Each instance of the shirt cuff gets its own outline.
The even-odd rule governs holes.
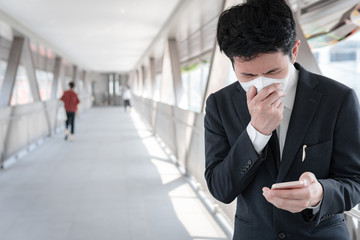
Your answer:
[[[315,215],[319,212],[322,201],[322,198],[321,200],[317,206],[311,207],[307,207],[307,209],[312,209],[312,214]]]
[[[266,145],[270,139],[271,137],[271,133],[269,136],[265,135],[264,135],[259,132],[249,123],[246,129],[250,139],[254,147],[258,154],[261,154]]]

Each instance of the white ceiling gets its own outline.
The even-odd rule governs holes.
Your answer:
[[[58,0],[0,0],[0,10],[52,45],[71,58],[69,60],[89,70],[104,72],[126,72],[132,69],[163,27],[181,0]]]

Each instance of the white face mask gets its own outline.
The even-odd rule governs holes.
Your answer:
[[[253,80],[246,82],[239,82],[243,89],[247,92],[251,89],[252,86],[255,86],[257,90],[257,92],[260,92],[263,88],[275,83],[281,83],[282,85],[282,90],[285,91],[288,81],[289,80],[291,63],[289,63],[288,72],[287,76],[286,77],[281,79],[277,79],[269,78],[261,76]]]

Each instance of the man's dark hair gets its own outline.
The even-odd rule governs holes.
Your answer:
[[[70,82],[69,84],[70,88],[74,88],[75,85],[74,82]]]
[[[267,53],[273,53],[281,51],[285,54],[291,56],[291,52],[295,42],[296,35],[294,18],[291,10],[284,0],[248,0],[246,3],[234,6],[224,11],[219,17],[217,29],[217,38],[220,49],[229,57],[231,61],[234,61],[234,57],[238,57],[246,61],[248,61],[256,57],[260,54]]]

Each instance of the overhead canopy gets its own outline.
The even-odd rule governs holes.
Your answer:
[[[180,1],[176,0],[101,0],[18,0],[14,1],[0,0],[0,10],[60,50],[68,56],[69,60],[90,70],[105,72],[126,72],[131,70],[165,24]]]

